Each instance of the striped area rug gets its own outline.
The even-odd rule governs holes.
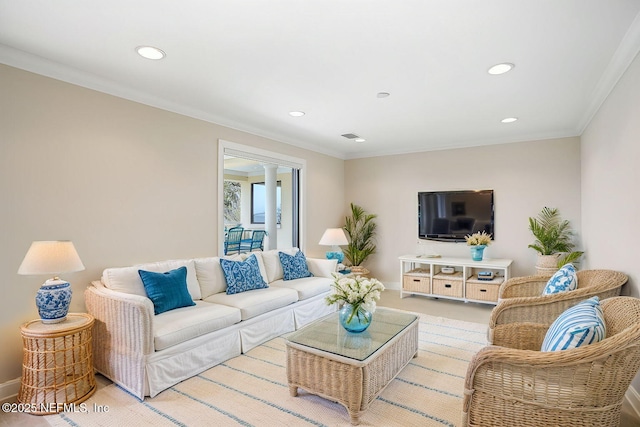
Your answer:
[[[140,401],[113,384],[101,387],[86,403],[86,412],[63,413],[44,417],[51,426],[76,426],[83,427],[106,426],[303,426],[350,426],[348,414],[344,406],[307,393],[300,388],[298,397],[290,397],[285,370],[285,342],[283,338],[276,338],[242,355],[217,366],[164,391],[154,398]],[[360,418],[360,426],[459,426],[462,418],[462,399],[466,369],[471,357],[486,344],[486,325],[459,321],[420,314],[418,356],[395,378]],[[109,412],[95,412],[101,408]]]

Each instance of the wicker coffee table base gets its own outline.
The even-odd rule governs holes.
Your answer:
[[[289,342],[287,344],[287,376],[291,396],[297,396],[299,387],[311,393],[344,405],[350,416],[352,425],[358,425],[360,416],[384,389],[417,354],[418,348],[418,324],[416,320],[368,358],[362,361],[351,359]]]

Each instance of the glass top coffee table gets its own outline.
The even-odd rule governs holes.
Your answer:
[[[366,331],[356,334],[347,332],[339,323],[337,311],[306,326],[295,332],[286,335],[287,377],[291,395],[297,396],[298,386],[309,392],[339,403],[346,407],[353,425],[357,425],[361,414],[418,352],[418,317],[413,314],[396,310],[378,308],[373,315],[372,323]]]

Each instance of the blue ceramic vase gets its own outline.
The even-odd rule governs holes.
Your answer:
[[[372,318],[372,314],[361,306],[359,307],[355,307],[349,304],[344,304],[339,313],[340,324],[349,332],[358,333],[365,331],[370,325]]]
[[[482,261],[483,257],[483,252],[486,247],[486,245],[476,245],[474,246],[470,246],[472,260],[477,261]]]

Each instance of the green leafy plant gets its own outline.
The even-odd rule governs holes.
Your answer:
[[[579,257],[583,255],[584,251],[574,251],[575,246],[572,241],[573,233],[568,220],[562,220],[557,208],[552,208],[544,207],[537,218],[529,218],[529,229],[537,240],[532,244],[527,247],[534,249],[541,255],[547,255],[564,254],[564,256],[560,256],[558,260],[558,268],[567,263],[576,261]]]
[[[374,241],[377,226],[374,220],[378,216],[374,214],[369,214],[360,206],[351,203],[351,216],[346,217],[344,229],[349,239],[349,242],[344,252],[345,257],[352,266],[359,266],[372,254],[377,250]]]

